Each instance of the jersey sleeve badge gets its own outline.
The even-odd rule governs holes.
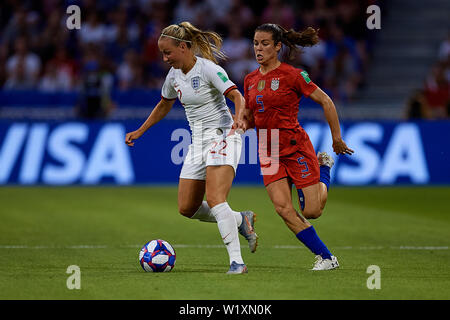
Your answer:
[[[311,81],[307,72],[305,71],[303,71],[299,74],[301,74],[307,84],[311,82]]]
[[[219,77],[224,83],[228,81],[228,80],[227,76],[222,73],[223,72],[218,72],[217,74]]]

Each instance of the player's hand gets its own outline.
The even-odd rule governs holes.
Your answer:
[[[242,134],[247,130],[244,118],[243,117],[242,113],[238,115],[233,115],[233,127],[232,125],[233,132],[235,131],[239,133],[240,134]]]
[[[334,152],[338,155],[342,154],[345,155],[352,155],[354,152],[354,150],[350,149],[342,139],[343,138],[339,138],[337,139],[333,139],[333,145],[332,145]]]
[[[234,128],[237,132],[242,134],[243,133],[248,129],[248,122],[244,119],[237,119],[234,124]]]
[[[134,146],[134,140],[138,139],[142,134],[137,129],[136,131],[130,132],[126,134],[125,143],[129,146]]]
[[[246,110],[245,112],[242,112],[236,117],[235,122],[236,128],[244,132],[254,127],[255,126],[253,116],[250,110]]]

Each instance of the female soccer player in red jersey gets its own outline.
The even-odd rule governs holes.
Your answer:
[[[302,95],[310,98],[321,105],[330,127],[333,140],[333,149],[336,154],[346,154],[350,155],[354,152],[342,140],[337,112],[333,103],[329,96],[310,80],[307,72],[280,61],[278,56],[283,44],[287,46],[290,54],[298,46],[312,46],[318,42],[317,31],[311,27],[300,33],[293,30],[288,31],[276,24],[265,24],[256,28],[253,41],[256,59],[260,67],[245,77],[244,84],[246,107],[238,114],[237,127],[245,130],[255,125],[259,136],[259,154],[264,183],[276,210],[288,227],[316,256],[316,262],[312,270],[329,270],[339,266],[338,262],[317,235],[313,227],[305,218],[310,219],[317,218],[321,215],[326,202],[330,179],[330,170],[334,162],[332,158],[324,152],[316,154],[307,134],[298,122],[299,101]],[[295,210],[292,203],[291,189],[292,183],[297,187],[303,217]],[[262,129],[267,133],[266,139],[260,137]],[[278,144],[274,142],[278,137]]]

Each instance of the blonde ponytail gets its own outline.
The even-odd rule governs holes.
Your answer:
[[[202,57],[210,60],[217,64],[218,63],[217,59],[226,60],[226,55],[221,50],[223,40],[217,33],[210,31],[203,31],[195,27],[189,22],[183,22],[177,25],[171,25],[162,30],[161,37],[171,38],[179,44],[181,42],[186,42],[189,48],[193,49],[195,54],[200,54]]]

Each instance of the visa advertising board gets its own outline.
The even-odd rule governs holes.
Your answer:
[[[134,147],[129,147],[124,143],[126,133],[137,129],[142,122],[136,121],[114,122],[0,122],[0,184],[29,185],[90,185],[105,184],[120,185],[143,184],[177,184],[182,164],[191,141],[191,133],[185,121],[163,120],[149,130],[136,142]],[[330,131],[326,123],[318,122],[302,123],[310,138],[316,151],[326,151],[334,156],[335,164],[331,172],[333,183],[341,185],[391,185],[408,184],[417,185],[450,183],[450,121],[396,122],[369,122],[342,122],[341,127],[343,139],[355,152],[352,156],[337,156],[333,153]],[[257,151],[258,138],[253,128],[242,135],[242,151],[235,184],[263,184]]]

